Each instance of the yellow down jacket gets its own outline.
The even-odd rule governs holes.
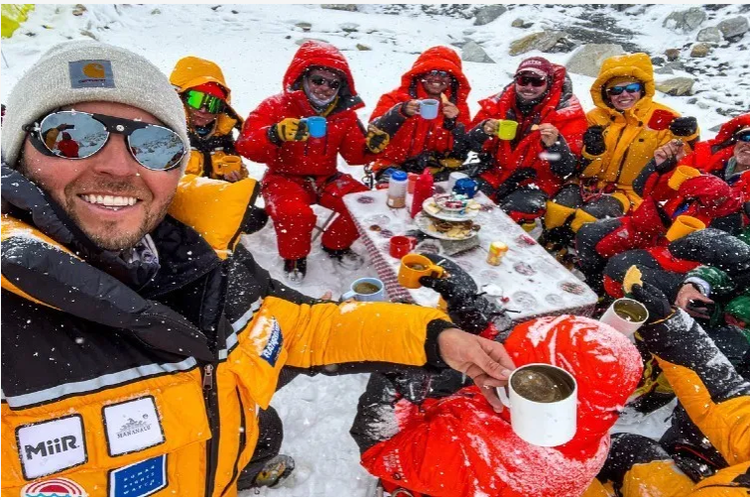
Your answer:
[[[218,179],[223,178],[222,161],[225,155],[237,156],[234,146],[235,140],[232,133],[234,129],[240,130],[243,123],[242,117],[231,107],[231,89],[227,84],[221,68],[215,62],[192,56],[187,56],[178,61],[170,76],[170,81],[180,95],[197,86],[211,82],[218,84],[226,90],[227,94],[225,111],[219,115],[214,125],[214,129],[208,135],[199,137],[188,122],[189,134],[192,150],[186,173]],[[248,176],[246,167],[242,164],[241,171],[242,179]]]
[[[644,53],[611,57],[603,63],[598,77],[592,85],[590,92],[596,107],[587,113],[588,126],[604,126],[605,152],[600,155],[590,155],[583,149],[583,159],[590,161],[581,174],[582,179],[598,179],[598,187],[602,188],[612,184],[639,200],[638,196],[632,191],[632,183],[644,167],[652,158],[656,149],[675,138],[672,132],[668,129],[661,131],[650,130],[647,126],[653,112],[658,109],[667,110],[679,117],[677,112],[668,107],[653,101],[655,93],[655,85],[652,64],[648,55]],[[643,97],[631,108],[622,112],[618,111],[608,103],[604,85],[614,77],[630,76],[643,83],[645,88]],[[687,143],[698,137],[698,131],[695,135],[680,138]]]
[[[144,252],[134,261],[89,247],[51,210],[42,192],[16,171],[3,168],[2,267],[2,495],[175,496],[236,495],[236,479],[251,458],[258,436],[257,411],[269,406],[282,366],[312,369],[333,364],[371,361],[419,366],[437,358],[437,334],[448,325],[446,316],[437,310],[402,304],[322,302],[302,295],[271,279],[242,244],[226,249],[222,260],[199,233],[179,219],[196,221],[196,213],[186,217],[185,210],[198,210],[186,200],[149,234],[158,255],[158,265]],[[214,190],[228,183],[203,179],[189,188]],[[215,216],[203,205],[205,217]]]

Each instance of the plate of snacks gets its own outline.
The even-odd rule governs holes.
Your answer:
[[[470,220],[460,221],[449,221],[429,216],[422,211],[414,218],[415,222],[421,231],[437,239],[459,241],[471,238],[477,234],[481,227]]]
[[[433,217],[448,221],[469,221],[477,216],[481,208],[481,204],[472,199],[466,197],[462,195],[451,194],[436,195],[425,200],[422,207],[427,214]]]

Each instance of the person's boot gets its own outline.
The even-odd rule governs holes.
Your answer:
[[[364,263],[364,258],[349,248],[340,250],[333,250],[323,247],[323,250],[339,265],[344,269],[349,270],[358,270]]]
[[[294,460],[291,456],[285,455],[277,455],[266,462],[251,482],[243,484],[242,477],[238,484],[238,490],[264,487],[273,488],[277,488],[281,486],[291,474],[296,466]]]
[[[284,273],[288,281],[293,284],[301,284],[306,275],[307,267],[306,257],[299,259],[284,259]]]

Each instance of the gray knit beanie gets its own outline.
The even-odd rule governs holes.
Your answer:
[[[13,167],[17,160],[26,135],[22,127],[33,122],[52,110],[77,103],[95,101],[113,102],[134,106],[152,114],[166,126],[179,134],[188,152],[190,148],[184,107],[177,93],[165,75],[154,65],[144,58],[123,48],[88,40],[67,42],[54,46],[37,61],[19,80],[9,95],[2,130],[2,157],[4,162]],[[189,154],[183,159],[182,170],[186,167]]]

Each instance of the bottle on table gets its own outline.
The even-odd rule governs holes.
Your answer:
[[[413,219],[422,209],[423,202],[432,196],[433,196],[434,180],[432,173],[430,172],[429,168],[425,168],[422,174],[420,174],[415,183],[415,185],[410,214]]]
[[[392,208],[403,208],[406,206],[407,176],[405,172],[397,170],[391,174],[388,187],[387,205]]]

